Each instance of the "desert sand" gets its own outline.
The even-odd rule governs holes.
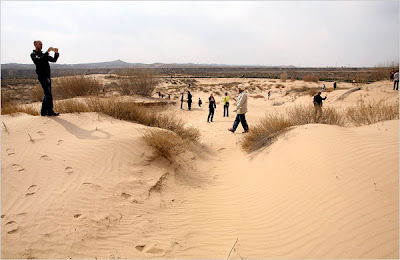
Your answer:
[[[228,130],[234,122],[233,99],[229,117],[223,117],[222,93],[217,85],[232,82],[242,82],[250,90],[251,84],[265,85],[282,84],[285,88],[271,88],[271,100],[267,99],[266,90],[257,89],[250,91],[247,118],[250,128],[267,114],[279,113],[296,104],[311,104],[310,95],[298,96],[286,94],[286,90],[305,86],[322,86],[323,82],[312,83],[257,79],[198,79],[201,83],[211,86],[206,92],[193,91],[193,111],[179,109],[180,104],[170,105],[165,113],[172,113],[200,131],[201,138],[195,149],[179,155],[174,165],[164,159],[150,160],[153,151],[142,139],[142,131],[149,127],[93,113],[62,114],[58,117],[44,117],[22,114],[2,116],[1,149],[1,258],[56,258],[73,259],[160,258],[221,259],[225,258],[236,259],[258,258],[271,259],[308,259],[399,258],[399,120],[392,120],[359,127],[312,124],[295,127],[265,149],[249,154],[239,147],[244,136],[241,125],[233,135]],[[358,100],[395,102],[400,98],[388,80],[362,86],[358,91],[349,91],[360,86],[344,83],[338,85],[339,89],[329,93],[324,106],[344,108],[354,105]],[[207,123],[208,107],[206,102],[210,92],[219,91],[214,122]],[[204,105],[199,109],[197,101],[200,96]],[[165,82],[159,89],[165,91],[168,87]],[[235,97],[238,93],[230,92],[230,98]],[[333,83],[324,82],[329,89]]]

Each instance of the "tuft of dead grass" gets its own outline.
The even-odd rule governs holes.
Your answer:
[[[101,87],[100,83],[96,80],[92,78],[81,76],[74,76],[76,77],[61,78],[54,81],[53,93],[53,97],[56,97],[58,99],[64,99],[71,98],[79,96],[86,96],[97,95],[100,93]]]
[[[162,157],[166,159],[172,164],[174,160],[174,157],[184,152],[187,148],[188,142],[183,139],[178,135],[170,131],[160,130],[148,129],[143,132],[143,137],[146,143],[150,146],[154,148],[154,154],[152,159],[157,159],[158,157]]]
[[[375,123],[380,121],[391,120],[399,119],[399,103],[397,102],[387,104],[383,101],[367,103],[362,100],[359,100],[356,106],[347,109],[346,116],[348,121],[356,126],[367,125]]]
[[[313,74],[307,74],[309,75],[305,75],[303,78],[303,81],[308,82],[318,82],[319,80],[318,76]]]
[[[154,94],[156,87],[160,82],[156,77],[154,70],[150,69],[135,69],[131,68],[129,69],[122,69],[118,72],[123,78],[120,79],[119,83],[120,90],[122,95],[126,95],[135,94],[145,96],[151,96]],[[177,84],[174,81],[173,84]]]
[[[276,138],[280,134],[287,131],[292,125],[293,127],[293,122],[292,122],[281,115],[279,116],[273,116],[269,115],[262,119],[254,126],[251,129],[245,137],[242,142],[242,148],[248,152],[252,152],[257,150],[272,143]]]

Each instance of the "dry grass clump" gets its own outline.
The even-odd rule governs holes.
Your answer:
[[[32,89],[31,92],[31,97],[33,102],[41,101],[43,100],[43,96],[44,96],[43,90],[40,84],[35,84]]]
[[[61,113],[70,113],[79,112],[77,113],[84,112],[91,112],[91,111],[86,103],[75,99],[71,99],[69,100],[65,100],[55,101],[54,104],[54,110]]]
[[[75,77],[71,77],[58,79],[54,81],[53,96],[59,99],[63,99],[75,97],[80,96],[87,96],[96,95],[100,93],[101,87],[100,83],[95,79],[82,76]]]
[[[280,79],[282,82],[286,82],[287,78],[288,78],[288,74],[285,72],[280,75]]]
[[[293,122],[287,119],[283,116],[273,116],[269,115],[259,121],[256,125],[252,127],[248,134],[245,137],[242,142],[242,148],[248,152],[252,152],[272,143],[277,136],[286,131],[292,126],[293,126]]]
[[[313,74],[307,74],[309,75],[305,75],[303,78],[303,81],[308,82],[318,82],[319,80],[318,76]]]
[[[29,114],[35,116],[39,115],[39,110],[34,108],[30,106],[19,105],[14,103],[5,103],[1,108],[1,113],[2,115],[20,113],[24,113]]]
[[[323,107],[322,111],[322,115],[319,120],[316,120],[314,107],[311,105],[307,106],[300,105],[290,108],[287,113],[289,119],[295,125],[302,125],[316,123],[334,125],[344,126],[345,122],[345,119],[342,113],[331,107]]]
[[[156,86],[161,82],[156,77],[154,70],[150,69],[120,69],[119,73],[123,78],[119,82],[120,90],[122,95],[127,95],[134,94],[146,96],[153,96]],[[177,84],[174,81],[173,84]]]
[[[143,138],[148,145],[154,148],[155,153],[153,159],[160,157],[164,157],[166,159],[171,163],[173,163],[173,158],[186,150],[188,143],[175,133],[169,131],[161,130],[147,129],[143,134]]]
[[[366,104],[363,100],[360,100],[355,107],[348,108],[346,115],[348,121],[352,123],[356,126],[367,125],[375,123],[381,121],[399,119],[399,102],[388,104],[382,101],[376,103],[374,102]]]

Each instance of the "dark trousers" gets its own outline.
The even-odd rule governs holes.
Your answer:
[[[44,93],[43,101],[42,102],[41,115],[47,115],[53,113],[53,101],[51,89],[51,79],[48,77],[41,77],[38,79],[43,89]]]
[[[190,101],[188,101],[188,110],[191,110],[191,106],[192,102]]]
[[[394,90],[398,90],[399,81],[397,80],[395,80],[394,83]]]
[[[209,108],[209,114],[207,120],[208,123],[210,120],[210,118],[212,123],[213,119],[215,109],[213,108]]]
[[[229,117],[229,104],[225,104],[227,105],[224,105],[224,112],[223,116],[225,117],[225,112],[226,114],[226,116]]]
[[[181,104],[180,108],[183,109],[183,100],[181,100]]]
[[[242,125],[244,130],[246,131],[248,130],[248,126],[245,118],[245,114],[237,114],[236,118],[233,124],[233,128],[236,132],[236,130],[240,122]]]

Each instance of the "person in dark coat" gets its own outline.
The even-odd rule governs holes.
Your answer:
[[[191,110],[192,96],[193,95],[189,92],[191,91],[188,91],[188,110]]]
[[[34,41],[35,51],[34,49],[30,56],[36,67],[36,74],[44,92],[44,95],[42,103],[41,112],[41,116],[57,116],[60,114],[53,111],[53,100],[51,88],[51,74],[49,62],[56,62],[59,56],[58,48],[49,47],[45,53],[42,52],[42,41]],[[49,56],[49,52],[55,51],[54,57]]]
[[[313,100],[315,112],[315,122],[318,122],[319,120],[322,115],[322,102],[324,99],[325,101],[327,97],[326,95],[323,99],[321,96],[321,92],[318,92],[318,94],[314,96]]]
[[[207,122],[213,122],[213,118],[216,107],[215,98],[214,98],[212,93],[211,92],[209,99],[209,112],[207,120]]]

